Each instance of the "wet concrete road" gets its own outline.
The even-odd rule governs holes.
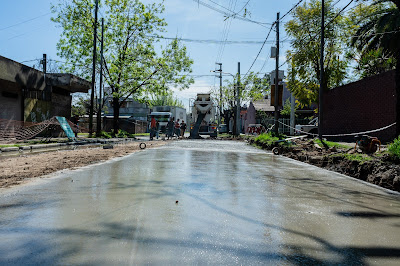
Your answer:
[[[115,161],[67,172],[56,177],[7,192],[1,191],[0,200],[0,265],[14,264],[111,265],[119,264],[182,265],[235,265],[309,265],[313,264],[372,265],[400,265],[400,196],[359,182],[349,178],[281,157],[277,157],[242,143],[206,140],[208,141],[177,141],[161,148],[145,150]]]

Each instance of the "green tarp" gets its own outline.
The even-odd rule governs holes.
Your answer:
[[[64,131],[69,139],[75,139],[75,135],[73,131],[67,121],[65,117],[56,116],[56,117],[59,122],[61,127]]]

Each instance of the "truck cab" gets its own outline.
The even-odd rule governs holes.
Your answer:
[[[215,106],[210,94],[211,93],[198,93],[196,99],[193,103],[192,112],[191,135],[192,138],[199,138],[200,135],[209,135],[212,137],[217,137],[217,124],[215,121]]]

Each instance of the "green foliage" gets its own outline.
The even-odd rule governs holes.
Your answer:
[[[101,131],[99,136],[97,137],[109,139],[113,138],[112,133],[104,131]]]
[[[89,114],[90,106],[90,99],[81,95],[82,96],[78,96],[78,98],[73,99],[71,114],[73,116],[77,115],[79,116],[83,116]],[[97,112],[97,110],[94,111]]]
[[[150,107],[159,106],[176,106],[184,108],[184,104],[176,98],[173,97],[173,94],[166,91],[166,92],[159,94],[154,94],[152,95],[150,100],[147,102]]]
[[[241,102],[261,99],[269,93],[269,75],[262,78],[258,77],[254,72],[250,72],[247,76],[241,77],[239,81],[239,93]],[[236,96],[235,98],[238,82],[238,75],[232,77],[232,78],[223,82],[227,85],[222,86],[222,99],[220,99],[220,88],[218,87],[212,89],[211,91],[214,98],[219,100],[221,105],[226,109],[232,109],[236,104]]]
[[[330,157],[338,157],[346,159],[352,161],[357,161],[362,163],[365,162],[373,160],[373,158],[369,155],[365,154],[361,154],[355,153],[357,154],[342,153],[344,154],[338,154],[330,155]]]
[[[289,83],[289,88],[295,95],[302,105],[309,105],[313,103],[318,103],[318,97],[320,73],[320,39],[321,9],[321,1],[317,0],[311,0],[296,8],[293,13],[293,19],[285,24],[286,31],[289,37],[293,40],[291,44],[293,50],[288,52],[287,56],[292,67],[288,70]],[[324,65],[324,90],[341,85],[346,76],[346,71],[348,64],[348,60],[340,56],[346,48],[347,40],[346,36],[348,31],[346,23],[341,15],[337,16],[339,10],[333,6],[333,0],[326,0],[325,5],[326,15],[325,19],[331,23],[326,23],[325,36]]]
[[[274,136],[275,135],[271,132],[267,132],[269,133],[265,133],[261,134],[255,138],[255,142],[257,143],[270,145],[279,140],[280,140],[279,135],[278,137]]]
[[[367,12],[368,16],[360,14],[356,33],[352,39],[352,45],[356,48],[363,54],[365,54],[369,51],[373,51],[380,47],[387,56],[393,55],[398,58],[400,55],[400,19],[399,21],[400,13],[400,1],[392,0],[374,0],[372,5],[366,5],[362,11],[365,15]]]
[[[377,23],[383,15],[395,6],[386,1],[376,1],[372,4],[368,3],[359,3],[356,8],[352,9],[346,18],[348,20],[348,24],[351,25],[350,30],[352,37],[349,41],[349,45],[354,48],[349,50],[346,55],[350,59],[355,60],[356,64],[355,73],[358,77],[363,78],[379,74],[395,68],[396,62],[395,57],[393,52],[383,48],[381,44],[378,46],[372,46],[368,44],[370,38],[376,35],[370,32],[378,29],[373,25]]]
[[[114,120],[117,121],[120,105],[129,97],[142,98],[152,93],[156,94],[167,89],[167,86],[174,86],[183,89],[188,88],[190,84],[194,82],[187,74],[191,72],[191,66],[193,62],[189,57],[185,46],[179,43],[177,39],[173,40],[165,48],[157,44],[159,40],[156,36],[165,31],[166,21],[159,16],[165,11],[162,3],[158,4],[154,3],[146,5],[138,0],[105,0],[100,2],[100,10],[105,20],[104,39],[104,77],[105,81],[111,89],[111,95],[114,99],[113,103],[114,113]],[[94,0],[82,0],[80,1],[62,1],[52,7],[52,12],[56,15],[51,19],[60,26],[63,30],[57,46],[59,56],[66,59],[67,63],[63,66],[65,70],[90,80],[92,62],[93,40],[93,20],[92,13],[94,9]],[[117,122],[113,125],[117,127]]]
[[[118,138],[133,138],[134,136],[134,135],[129,133],[125,131],[120,129],[119,131],[118,129],[118,132],[115,136]]]
[[[133,137],[140,136],[148,136],[151,134],[147,133],[135,133],[137,134],[132,134]]]
[[[398,158],[400,158],[400,135],[398,138],[394,139],[394,140],[390,145],[389,143],[388,149],[389,153]]]
[[[101,138],[110,139],[114,137],[119,138],[134,138],[135,134],[131,134],[123,130],[119,129],[117,134],[114,133],[114,130],[111,130],[111,132],[101,131],[99,136],[95,136]]]
[[[358,65],[355,69],[356,73],[362,78],[380,74],[390,70],[394,69],[396,65],[396,60],[393,56],[389,56],[384,53],[382,48],[377,48],[379,49],[367,51],[362,54],[360,60],[358,61]]]
[[[324,141],[324,142],[329,148],[334,147],[342,149],[348,149],[353,147],[350,145],[346,145],[330,141]],[[322,144],[320,140],[321,139],[314,139],[314,142],[318,144],[319,144],[323,145]]]
[[[281,115],[285,117],[290,117],[291,111],[291,104],[290,99],[287,99],[283,107],[283,108],[280,112]],[[295,113],[297,109],[298,109],[296,103],[295,106]],[[297,117],[296,113],[295,116]]]

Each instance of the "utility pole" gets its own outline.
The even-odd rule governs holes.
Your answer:
[[[325,7],[324,0],[322,0],[322,7],[321,14],[322,12],[321,19],[321,44],[320,65],[320,78],[319,99],[319,105],[318,112],[319,110],[318,121],[318,136],[321,141],[322,141],[322,115],[323,102],[322,104],[323,99],[323,95],[324,87],[323,89],[324,79],[324,45],[325,17]]]
[[[239,136],[240,134],[240,62],[238,62],[238,81],[236,91],[236,99],[237,101],[236,106],[237,104],[236,113],[236,135]]]
[[[290,122],[290,135],[292,135],[292,136],[296,133],[294,132],[295,124],[295,97],[293,92],[291,92],[291,105]],[[292,60],[291,83],[294,84],[295,80],[294,64]]]
[[[280,14],[278,11],[277,15],[276,28],[276,60],[275,79],[275,84],[274,103],[274,130],[275,134],[278,135],[278,131],[279,123],[278,124],[279,116],[278,106],[279,94],[279,24]]]
[[[103,58],[104,38],[104,18],[102,18],[101,25],[102,29],[101,44],[101,50],[100,69],[100,75],[99,94],[99,99],[97,117],[97,126],[96,135],[99,136],[100,136],[101,130],[101,122],[102,102],[102,96],[103,76]]]
[[[47,72],[47,55],[45,54],[43,54],[42,64],[43,66],[43,73],[46,74]]]
[[[92,80],[91,84],[92,88],[91,93],[91,102],[89,116],[89,136],[92,136],[93,130],[93,123],[94,103],[94,95],[95,85],[96,65],[96,57],[97,33],[97,27],[98,7],[98,0],[96,0],[95,5],[95,11],[94,30],[93,50],[93,56],[92,75]]]
[[[220,87],[220,91],[219,106],[219,110],[218,125],[221,125],[222,106],[222,63],[215,63],[220,66],[219,70],[217,71],[219,71]]]

